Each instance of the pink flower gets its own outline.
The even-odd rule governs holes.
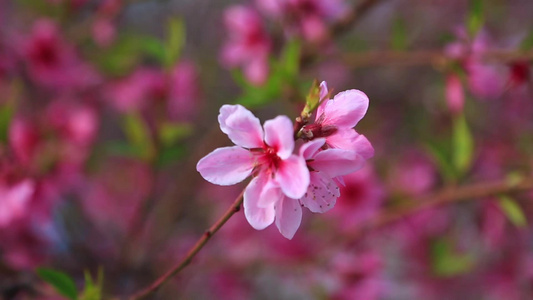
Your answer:
[[[321,151],[321,147],[327,142],[323,137],[309,142],[303,145],[300,149],[300,155],[304,157],[310,170],[310,184],[308,190],[300,200],[302,204],[313,212],[318,213],[322,213],[331,209],[335,204],[336,200],[340,195],[339,188],[335,180],[336,177],[346,175],[354,172],[360,169],[365,163],[365,158],[356,152],[348,150],[331,148]]]
[[[223,49],[221,58],[223,63],[230,68],[234,67],[241,66],[247,79],[254,84],[262,84],[266,80],[268,73],[268,57],[270,50],[271,42],[262,25],[260,17],[255,11],[250,8],[243,6],[233,6],[226,11],[224,20],[229,34],[229,39]]]
[[[35,189],[35,185],[29,178],[11,186],[7,186],[0,183],[0,228],[11,225],[9,224],[23,216],[28,208],[28,206]]]
[[[340,16],[344,10],[344,5],[338,0],[257,0],[258,6],[268,15],[281,19],[286,26],[288,33],[292,35],[299,35],[310,41],[319,42],[323,40],[327,37],[327,30],[326,21],[336,19]]]
[[[30,78],[39,84],[49,88],[60,88],[64,89],[85,88],[98,84],[99,78],[93,67],[81,61],[77,56],[74,48],[63,39],[56,24],[48,20],[40,20],[35,22],[31,36],[25,42],[22,46],[24,61],[26,63]]]
[[[446,81],[445,91],[447,104],[451,112],[455,114],[462,112],[464,104],[464,93],[461,81],[459,77],[455,74],[451,74],[447,76]]]
[[[309,185],[310,177],[304,158],[293,154],[294,144],[292,123],[287,116],[279,116],[266,122],[262,128],[259,120],[250,111],[239,105],[223,105],[218,118],[222,130],[238,146],[218,148],[200,160],[197,165],[197,169],[204,179],[212,183],[220,185],[233,185],[253,174],[253,178],[246,188],[244,194],[244,210],[246,218],[252,227],[259,230],[266,228],[276,220],[277,227],[284,236],[291,238],[299,224],[301,219],[301,209],[296,199],[303,197]]]
[[[369,99],[364,93],[358,90],[349,90],[337,94],[334,98],[322,102],[318,108],[315,123],[304,126],[302,132],[305,138],[311,140],[315,138],[326,137],[326,143],[329,147],[355,151],[364,158],[367,159],[374,155],[374,150],[370,143],[365,136],[358,134],[353,128],[365,115],[368,108]],[[320,86],[321,90],[320,97],[322,99],[327,96],[328,90],[326,82],[322,82]]]
[[[176,65],[169,76],[168,83],[169,87],[168,112],[171,119],[182,120],[191,120],[196,114],[199,101],[198,73],[193,63],[185,61]]]

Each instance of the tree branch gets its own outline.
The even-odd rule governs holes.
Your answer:
[[[350,236],[354,242],[364,236],[364,234],[381,228],[401,220],[415,213],[425,209],[442,205],[480,199],[498,194],[511,193],[527,191],[533,189],[533,178],[529,177],[518,181],[503,180],[488,182],[477,183],[455,188],[448,188],[430,195],[413,200],[413,204],[391,211],[383,213],[356,230]]]
[[[220,218],[208,229],[188,252],[184,258],[162,276],[157,279],[149,286],[130,297],[129,300],[136,300],[145,298],[156,291],[172,277],[189,265],[192,260],[208,241],[234,214],[240,210],[243,199],[244,189],[224,214],[221,218]]]

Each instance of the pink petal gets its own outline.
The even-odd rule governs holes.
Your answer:
[[[295,233],[299,227],[301,223],[302,215],[302,210],[298,200],[292,199],[287,197],[283,197],[276,206],[276,216],[275,223],[279,230],[282,235],[288,239],[292,239]]]
[[[264,187],[268,181],[268,177],[260,174],[259,176],[254,178],[245,189],[243,204],[245,216],[251,226],[257,230],[261,230],[265,228],[274,222],[275,215],[275,211],[274,204],[267,207],[259,207],[258,204]]]
[[[372,158],[374,154],[374,150],[367,138],[363,135],[358,134],[355,130],[351,129],[339,129],[336,133],[332,135],[327,137],[327,143],[330,147],[335,148],[353,151],[355,151],[366,159]]]
[[[312,159],[315,155],[325,143],[327,139],[323,138],[317,138],[302,145],[299,151],[301,157],[302,157],[307,160],[308,159]]]
[[[271,120],[266,121],[264,125],[265,133],[265,140],[266,144],[275,149],[278,156],[282,159],[287,159],[292,153],[294,148],[293,125],[291,121],[288,117],[284,116],[279,116]]]
[[[305,160],[301,156],[291,155],[289,158],[280,162],[279,166],[274,179],[281,188],[284,194],[290,198],[297,199],[304,195],[309,185],[309,172],[307,168]]]
[[[265,175],[268,179],[264,185],[263,189],[258,200],[257,205],[259,207],[270,207],[276,204],[283,196],[282,192],[279,186],[275,181],[270,179],[271,177],[269,174]]]
[[[358,90],[349,90],[337,94],[333,99],[328,101],[324,109],[325,118],[323,124],[331,125],[343,128],[353,128],[363,117],[365,115],[368,108],[369,99],[364,93]]]
[[[249,151],[237,146],[230,147],[218,148],[201,159],[197,165],[197,170],[202,176],[206,180],[214,184],[221,185],[231,185],[240,182],[250,175],[254,167],[254,157]]]
[[[328,95],[328,90],[327,83],[324,81],[322,81],[320,85],[320,94],[319,92],[321,103],[317,109],[316,120],[318,120],[322,114],[324,110],[325,106],[329,99],[326,99],[327,93]]]
[[[365,160],[364,158],[353,151],[338,149],[328,149],[318,153],[315,157],[313,161],[308,163],[311,168],[318,171],[332,178],[338,176],[346,175],[355,172],[364,166]]]
[[[356,132],[357,137],[353,140],[353,144],[356,150],[355,151],[365,159],[368,159],[374,156],[374,149],[371,144],[368,140],[364,135],[359,134]]]
[[[252,114],[249,110],[240,105],[222,105],[218,119],[221,130],[228,135],[228,136],[236,145],[247,148],[261,148],[263,145],[263,131],[259,119]]]
[[[245,76],[251,83],[255,85],[259,85],[264,84],[268,76],[268,63],[267,58],[258,57],[248,62],[244,66],[244,72]]]
[[[302,204],[306,207],[311,211],[315,213],[323,213],[331,209],[335,204],[337,199],[340,195],[339,189],[331,177],[325,176],[319,172],[311,172],[311,182],[309,186],[308,190],[300,200]]]

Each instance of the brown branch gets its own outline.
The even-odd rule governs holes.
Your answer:
[[[408,51],[404,52],[394,51],[378,51],[359,53],[348,53],[341,56],[342,61],[351,67],[387,66],[417,66],[432,65],[436,67],[442,67],[458,60],[450,57],[441,51],[422,50],[420,51]],[[509,63],[521,61],[533,61],[533,51],[501,50],[492,50],[479,55],[481,59],[487,62]]]
[[[234,214],[240,210],[243,199],[244,189],[224,214],[221,218],[220,218],[208,229],[188,252],[183,259],[163,275],[157,279],[149,286],[133,295],[128,299],[133,300],[143,299],[156,291],[172,277],[189,265],[192,260],[208,241]]]
[[[518,181],[503,180],[488,182],[477,183],[455,188],[448,188],[430,195],[414,200],[413,204],[380,215],[355,231],[350,235],[353,241],[359,240],[365,233],[379,229],[403,219],[415,213],[425,209],[442,205],[480,199],[499,194],[512,193],[533,190],[533,178],[529,177]]]

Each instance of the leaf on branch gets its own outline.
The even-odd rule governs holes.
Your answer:
[[[62,295],[72,300],[78,299],[78,292],[74,280],[68,275],[62,272],[47,268],[37,268],[36,272],[40,278],[53,286],[56,290],[58,292]]]
[[[460,115],[454,119],[453,124],[453,134],[452,138],[453,144],[453,164],[459,175],[464,175],[469,169],[471,165],[474,151],[474,140],[467,123],[464,115]]]
[[[522,209],[518,204],[518,203],[508,196],[504,195],[499,197],[499,205],[503,212],[512,224],[513,223],[516,227],[523,227],[527,225],[527,220],[524,213]]]

